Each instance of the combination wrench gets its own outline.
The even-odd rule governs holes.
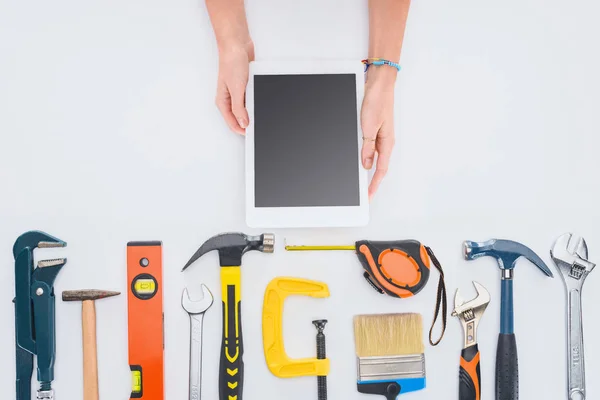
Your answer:
[[[567,294],[568,305],[567,309],[568,339],[568,400],[586,400],[584,345],[582,315],[582,299],[581,294],[583,285],[589,273],[594,269],[595,265],[587,260],[588,254],[587,244],[583,238],[575,239],[571,233],[567,233],[557,239],[550,253],[553,260],[562,276]]]
[[[190,354],[189,377],[189,400],[199,400],[201,396],[202,364],[202,334],[204,313],[210,308],[213,303],[213,296],[209,289],[204,285],[202,285],[203,297],[201,301],[191,301],[187,287],[182,294],[182,308],[189,314],[190,320]]]

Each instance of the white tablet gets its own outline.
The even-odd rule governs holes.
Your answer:
[[[250,119],[246,132],[246,217],[248,226],[259,228],[336,227],[365,226],[369,219],[367,171],[363,168],[360,159],[362,136],[360,125],[360,112],[364,90],[364,67],[361,62],[255,62],[250,64],[250,73],[246,96],[246,103]]]

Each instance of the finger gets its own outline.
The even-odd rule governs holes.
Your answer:
[[[240,126],[237,121],[232,111],[231,103],[230,98],[223,95],[218,95],[216,100],[216,104],[224,119],[227,124],[232,131],[242,135],[246,132]]]
[[[363,141],[361,154],[361,158],[364,168],[368,169],[372,169],[376,148],[376,140],[378,132],[379,127],[374,124],[369,123],[363,121],[362,125],[363,137]]]
[[[230,90],[232,111],[240,127],[244,129],[248,126],[249,120],[247,111],[245,105],[245,84],[237,84],[230,87]]]
[[[380,185],[388,171],[391,156],[395,140],[393,136],[388,136],[380,134],[377,141],[377,156],[378,154],[376,170],[373,176],[369,189],[369,198],[372,198],[377,191]]]

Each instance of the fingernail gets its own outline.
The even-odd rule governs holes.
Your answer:
[[[241,127],[245,129],[247,126],[247,122],[242,118],[238,118],[238,122]]]
[[[370,169],[372,166],[373,160],[370,158],[368,158],[364,160],[365,167],[368,169]]]

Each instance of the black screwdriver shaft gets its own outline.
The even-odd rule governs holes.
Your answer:
[[[313,322],[318,331],[316,338],[317,346],[317,359],[322,360],[326,359],[326,344],[325,339],[324,330],[327,320],[318,320]],[[318,400],[327,400],[327,376],[317,376],[318,384]]]

